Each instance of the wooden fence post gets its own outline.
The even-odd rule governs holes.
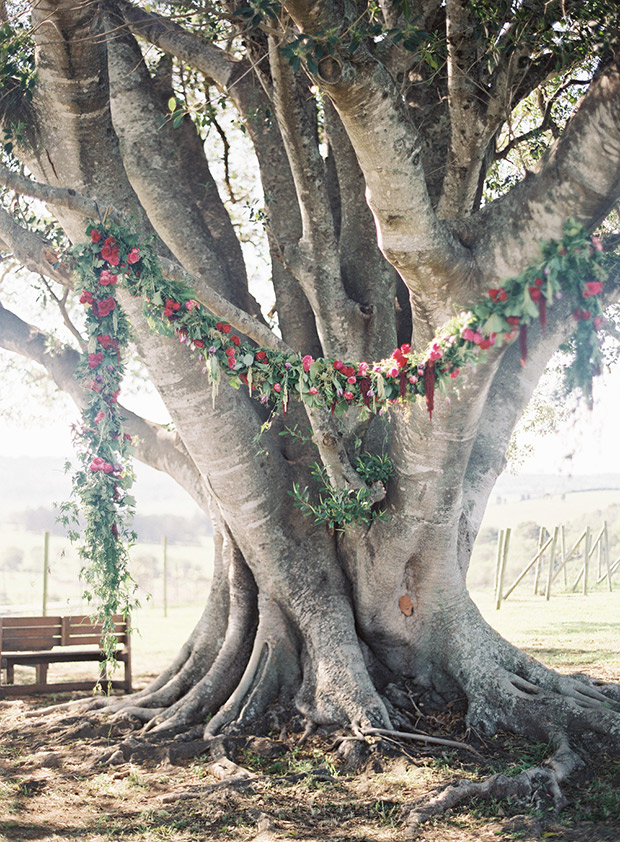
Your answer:
[[[46,617],[47,607],[48,583],[49,553],[49,538],[50,534],[49,531],[44,531],[44,538],[43,561],[43,583],[42,606],[42,616]]]
[[[500,529],[498,533],[496,560],[494,582],[494,598],[497,603],[498,586],[500,575],[501,562],[503,549],[504,534],[504,530]]]
[[[538,594],[538,589],[540,576],[540,572],[544,562],[543,561],[544,555],[540,554],[542,548],[545,541],[546,529],[541,526],[539,530],[538,550],[539,556],[535,567],[535,571],[533,591],[534,595]]]
[[[554,529],[553,540],[551,545],[545,594],[546,601],[550,600],[551,586],[553,579],[553,570],[557,543],[558,539],[559,529],[557,525]]]
[[[508,553],[511,530],[510,528],[506,528],[504,535],[501,557],[501,562],[499,567],[496,600],[496,610],[500,610],[502,598],[503,585]]]
[[[167,537],[165,535],[162,539],[163,559],[163,591],[164,613],[164,617],[167,617],[168,601],[167,590],[168,568],[167,541]]]

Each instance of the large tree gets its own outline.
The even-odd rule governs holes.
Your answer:
[[[560,238],[569,217],[591,231],[608,217],[620,194],[620,79],[615,2],[417,0],[374,4],[313,0],[162,4],[53,0],[24,3],[4,1],[0,113],[11,161],[1,174],[6,188],[45,201],[71,242],[85,241],[85,217],[106,209],[154,240],[171,278],[188,273],[200,299],[260,346],[335,360],[380,360],[404,343],[424,349],[447,319],[473,306],[540,258],[541,243]],[[151,686],[130,699],[131,710],[157,731],[186,729],[209,718],[207,733],[253,722],[271,703],[293,701],[310,726],[334,723],[363,730],[402,725],[388,695],[403,681],[436,698],[466,697],[468,724],[488,735],[501,728],[553,742],[558,752],[545,774],[559,782],[578,762],[573,750],[585,733],[591,745],[620,749],[620,689],[583,677],[563,677],[526,656],[488,626],[468,595],[465,579],[474,540],[515,425],[551,356],[575,328],[569,300],[555,303],[545,330],[531,329],[526,367],[514,342],[493,348],[481,363],[460,375],[458,390],[436,402],[431,419],[423,401],[376,416],[353,409],[342,416],[291,401],[285,422],[280,415],[261,433],[269,409],[243,390],[221,388],[214,399],[200,360],[175,340],[151,333],[138,300],[119,290],[141,359],[174,420],[174,433],[128,413],[127,426],[140,436],[137,457],[174,477],[210,515],[216,528],[215,576],[204,614],[176,660]],[[237,226],[211,172],[212,152],[195,128],[214,120],[217,102],[233,107],[255,154],[262,185],[278,337],[251,294]],[[354,496],[365,483],[353,467],[360,452],[389,457],[395,473],[372,491],[377,517],[336,530],[303,515],[289,491],[310,484],[310,464],[320,460],[334,489]],[[44,332],[0,307],[0,344],[42,364],[60,387],[84,404],[84,392],[73,377],[78,352],[70,347],[49,349]],[[13,200],[0,211],[1,247],[28,268],[69,289],[74,278]],[[30,43],[34,44],[34,74],[28,65]],[[284,424],[302,435],[282,436]]]

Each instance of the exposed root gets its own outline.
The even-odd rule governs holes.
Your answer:
[[[403,739],[431,744],[441,745],[466,751],[472,753],[482,760],[482,756],[477,750],[465,743],[444,738],[418,733],[399,731],[388,729],[367,727],[359,730],[362,736],[372,735],[393,737],[399,739]]]
[[[256,627],[256,586],[240,552],[235,551],[230,569],[230,614],[224,642],[215,660],[206,674],[182,697],[148,722],[145,729],[157,733],[183,730],[188,726],[194,725],[219,709],[230,695],[240,679],[247,663]]]
[[[447,786],[430,799],[423,802],[405,805],[407,836],[411,838],[415,837],[421,824],[432,817],[445,812],[473,798],[489,799],[494,798],[509,799],[531,804],[543,814],[555,814],[567,804],[559,785],[570,775],[584,765],[582,760],[570,747],[566,737],[556,739],[557,748],[553,756],[543,764],[526,770],[515,776],[497,774],[483,781],[476,782],[463,780]]]
[[[234,721],[236,728],[243,728],[253,722],[279,697],[292,698],[299,686],[301,680],[298,663],[298,653],[289,625],[278,606],[271,600],[261,596],[259,600],[260,620],[252,652],[245,671],[239,683],[226,703],[207,724],[204,734],[205,738],[220,732]]]

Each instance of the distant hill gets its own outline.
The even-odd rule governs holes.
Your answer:
[[[490,498],[490,503],[508,503],[522,500],[535,499],[550,495],[557,496],[579,492],[611,490],[620,490],[620,474],[567,475],[555,474],[532,474],[514,475],[506,472],[499,477]]]
[[[70,476],[64,473],[64,461],[59,458],[18,458],[0,457],[0,522],[7,521],[17,512],[38,508],[52,509],[54,503],[67,499],[71,488]],[[174,515],[192,519],[196,515],[205,516],[189,495],[167,475],[136,462],[136,483],[134,487],[138,513],[142,516]]]

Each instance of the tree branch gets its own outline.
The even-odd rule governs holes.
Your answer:
[[[275,41],[271,37],[269,56],[274,89],[274,101],[276,113],[294,180],[302,219],[302,238],[299,244],[284,252],[285,262],[297,278],[314,312],[325,354],[337,356],[355,355],[360,350],[354,346],[353,337],[357,335],[361,320],[359,310],[347,295],[342,282],[340,261],[327,188],[324,164],[319,152],[315,135],[299,99],[295,75],[290,65],[281,54]]]
[[[606,216],[620,195],[620,71],[615,64],[608,67],[592,84],[560,137],[544,155],[535,174],[530,174],[507,194],[479,211],[471,220],[455,226],[466,241],[476,243],[474,251],[478,264],[485,267],[485,283],[491,287],[493,280],[513,276],[538,258],[540,238],[560,238],[564,220],[572,216],[590,230]]]
[[[439,220],[433,210],[426,186],[422,164],[422,139],[413,123],[408,109],[387,70],[373,58],[365,54],[351,58],[343,56],[326,57],[318,63],[317,82],[334,103],[357,155],[366,183],[366,195],[377,225],[380,247],[386,257],[399,272],[408,286],[418,294],[435,292],[437,275],[448,275],[452,286],[458,287],[470,269],[470,254],[452,235],[446,223]],[[317,0],[291,0],[286,6],[300,29],[311,34],[318,25],[338,27],[336,18],[327,20],[327,6]]]
[[[283,263],[283,251],[297,244],[301,235],[301,220],[293,181],[277,122],[268,117],[271,107],[270,102],[261,86],[256,84],[255,73],[258,68],[247,59],[238,59],[197,35],[184,29],[176,23],[156,14],[137,7],[123,0],[119,0],[118,5],[132,32],[200,71],[230,97],[243,119],[253,143],[259,164],[263,190],[267,203],[268,231],[272,260],[272,274],[276,297],[279,322],[283,337],[294,346],[316,354],[320,353],[314,322],[314,315],[296,280]]]
[[[73,188],[56,187],[35,181],[28,177],[15,172],[0,164],[0,183],[8,189],[23,195],[31,197],[52,205],[69,209],[84,217],[94,219],[104,219],[108,217],[119,223],[119,217],[116,211],[108,205],[99,206],[97,201],[79,193]]]
[[[62,261],[48,242],[38,235],[22,227],[15,222],[7,211],[0,207],[0,239],[4,245],[10,249],[20,263],[30,271],[46,276],[65,286],[73,287],[72,270],[67,263]]]

